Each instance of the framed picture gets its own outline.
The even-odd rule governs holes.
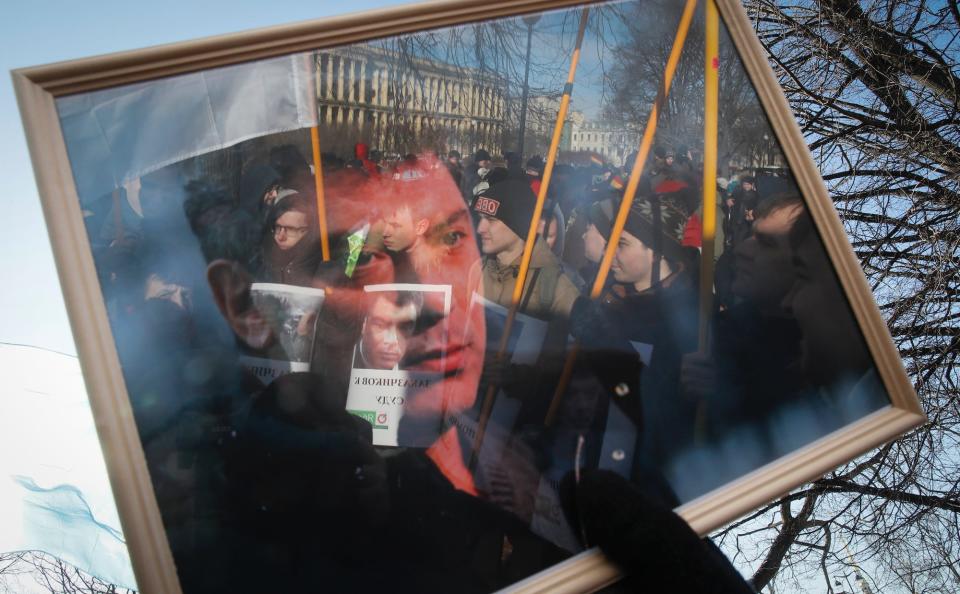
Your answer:
[[[597,549],[585,549],[557,494],[559,482],[586,469],[605,469],[650,490],[701,535],[923,422],[925,417],[811,157],[743,9],[733,0],[700,1],[455,0],[428,3],[19,70],[13,76],[70,319],[139,587],[145,592],[354,590],[591,591],[618,580],[620,573]]]

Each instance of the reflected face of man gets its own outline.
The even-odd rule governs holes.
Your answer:
[[[295,247],[306,234],[309,228],[307,217],[305,213],[293,210],[289,210],[278,217],[274,225],[274,239],[276,244],[279,249],[285,251]]]
[[[480,238],[482,252],[486,255],[495,255],[508,250],[521,240],[508,226],[498,219],[485,215],[481,215],[477,227],[477,232]]]
[[[735,295],[753,302],[762,307],[778,307],[795,282],[795,277],[792,261],[792,253],[789,243],[789,232],[804,207],[798,205],[776,209],[754,223],[753,228],[753,236],[745,240],[734,249],[736,272],[732,288]]]
[[[636,285],[641,284],[649,284],[652,269],[653,251],[637,238],[628,232],[623,231],[615,253],[611,267],[615,280],[620,283]],[[647,287],[636,286],[639,291]]]
[[[546,220],[542,218],[538,224],[537,233],[542,236],[544,241],[548,247],[552,250],[556,243],[558,235],[558,226],[557,217],[551,216]],[[548,219],[550,223],[546,223]]]
[[[602,260],[603,254],[606,247],[606,240],[593,224],[589,223],[586,230],[582,236],[584,243],[584,250],[586,259],[591,262],[598,263]]]
[[[430,213],[429,226],[415,252],[405,254],[410,260],[412,277],[397,280],[432,285],[450,286],[451,298],[449,313],[445,314],[442,296],[436,292],[426,292],[417,331],[410,339],[404,364],[406,369],[441,375],[443,379],[407,398],[405,415],[424,418],[460,413],[473,405],[482,368],[486,341],[484,315],[482,307],[471,307],[473,294],[481,292],[480,259],[471,219],[460,194],[450,177],[440,172],[434,172],[405,191],[417,194],[420,200],[428,201],[429,208],[422,209]]]
[[[416,306],[412,303],[398,305],[389,297],[379,294],[375,299],[363,326],[361,341],[361,349],[364,360],[369,367],[377,369],[392,369],[399,364],[406,352],[408,341],[413,332],[417,316]]]
[[[411,247],[416,239],[415,227],[411,212],[409,208],[401,208],[384,218],[384,223],[382,232],[384,245],[388,250],[396,252],[403,251]]]

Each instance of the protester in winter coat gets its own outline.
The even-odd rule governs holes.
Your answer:
[[[681,241],[688,216],[689,188],[673,193],[636,198],[620,239],[610,272],[620,288],[593,302],[585,297],[578,300],[571,314],[571,333],[581,342],[582,372],[596,374],[605,392],[601,403],[613,402],[631,422],[619,418],[620,427],[614,430],[608,427],[598,434],[603,441],[619,440],[621,455],[616,466],[606,466],[625,476],[646,476],[669,463],[671,457],[693,443],[696,403],[681,400],[678,388],[681,355],[695,350],[697,335],[697,304],[696,281],[685,264],[688,258]],[[613,413],[605,415],[609,425]],[[595,451],[602,450],[602,444],[596,444]]]
[[[485,297],[505,307],[510,307],[521,258],[535,205],[535,197],[525,180],[508,179],[491,186],[477,197],[473,209],[480,217],[477,229],[483,255],[483,284]],[[575,285],[562,271],[559,262],[543,241],[538,239],[534,246],[519,311],[541,318],[567,317],[575,300],[579,295]]]
[[[270,206],[276,198],[280,181],[280,175],[274,168],[267,164],[258,164],[245,169],[241,177],[237,198],[240,206],[260,221],[264,221]]]
[[[455,184],[460,188],[463,178],[463,167],[461,163],[461,154],[455,150],[448,152],[447,159],[444,164],[451,176]]]
[[[475,198],[474,188],[486,178],[492,167],[491,157],[489,152],[483,149],[479,149],[474,154],[471,160],[468,161],[464,168],[461,184],[461,192],[466,202],[470,203]]]
[[[315,271],[322,259],[317,234],[317,221],[313,205],[300,194],[292,194],[277,202],[271,210],[268,216],[263,245],[264,258],[262,276],[265,281],[290,285],[310,286]]]

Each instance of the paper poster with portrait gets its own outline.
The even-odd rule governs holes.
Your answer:
[[[411,358],[418,355],[409,348],[420,339],[426,326],[437,322],[445,325],[451,305],[451,286],[442,285],[400,284],[369,285],[364,288],[365,310],[359,339],[354,347],[346,407],[349,412],[369,422],[373,428],[373,444],[377,446],[396,446],[413,445],[403,441],[398,434],[408,394],[429,389],[431,384],[442,381],[442,374],[411,369]],[[436,435],[441,432],[438,425]]]
[[[258,310],[263,314],[264,322],[263,326],[264,340],[271,343],[268,357],[240,355],[241,364],[264,384],[268,384],[283,375],[295,372],[308,372],[313,354],[318,316],[322,308],[325,295],[324,289],[270,283],[253,283],[250,288],[251,298]]]

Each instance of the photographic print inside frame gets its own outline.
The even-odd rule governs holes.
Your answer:
[[[763,106],[722,23],[718,64],[716,237],[704,246],[703,161],[714,149],[705,142],[704,16],[702,2],[693,17],[645,161],[637,158],[685,7],[675,2],[614,2],[481,22],[285,56],[56,98],[56,105],[110,325],[163,523],[184,592],[335,589],[485,592],[503,588],[578,553],[584,548],[556,493],[561,480],[579,470],[604,469],[621,475],[670,508],[690,502],[889,405],[891,401]],[[615,223],[625,197],[631,201],[623,225]],[[566,84],[574,55],[579,57],[573,86]]]

